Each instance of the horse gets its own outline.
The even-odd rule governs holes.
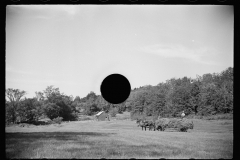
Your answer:
[[[148,130],[152,130],[153,128],[154,132],[156,130],[155,123],[156,122],[150,121],[146,121],[147,125],[147,127],[150,129]]]
[[[146,128],[150,128],[148,129],[150,130],[154,129],[155,132],[155,123],[151,121],[143,120],[138,120],[138,118],[136,123],[138,123],[138,126],[142,127],[142,131],[144,127],[146,132]]]
[[[138,124],[140,124],[138,126],[142,127],[142,131],[143,129],[144,127],[146,132],[147,125],[148,125],[146,121],[144,120],[139,120]]]
[[[136,122],[138,125],[137,125],[139,128],[140,124],[141,119],[137,119]]]

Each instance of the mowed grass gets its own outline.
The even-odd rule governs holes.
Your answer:
[[[158,131],[143,131],[139,126],[138,128],[135,121],[127,120],[101,121],[82,121],[66,123],[59,125],[41,126],[19,127],[18,126],[6,127],[6,154],[7,158],[90,158],[145,158],[197,158],[204,159],[233,158],[233,120],[205,120],[193,119],[194,123],[194,129],[187,132],[176,132],[172,130]]]

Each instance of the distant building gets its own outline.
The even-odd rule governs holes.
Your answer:
[[[97,113],[95,116],[98,121],[109,121],[109,119],[110,121],[109,116],[105,111],[100,111],[102,112]]]

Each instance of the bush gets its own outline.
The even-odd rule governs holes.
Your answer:
[[[77,112],[73,112],[71,115],[71,119],[69,120],[73,121],[78,120],[78,113]]]
[[[92,120],[90,117],[79,117],[78,120],[81,121]]]
[[[91,116],[81,115],[83,116],[78,117],[78,121],[81,121],[92,120],[95,118]]]
[[[44,107],[44,111],[48,118],[50,118],[52,120],[58,117],[59,115],[60,107],[54,103],[47,103]]]
[[[21,100],[18,106],[18,110],[17,110],[19,121],[24,121],[28,123],[31,123],[37,121],[39,117],[43,114],[43,108],[41,102],[39,102],[34,98],[30,98],[26,99],[22,101]]]
[[[110,116],[112,117],[116,117],[116,115],[118,112],[117,108],[113,108],[113,109],[109,111]]]
[[[230,114],[220,114],[205,116],[200,115],[196,115],[186,116],[189,118],[198,119],[211,120],[226,119],[233,119],[233,114],[229,113]]]
[[[209,120],[213,120],[226,119],[233,119],[233,114],[217,114],[219,115],[214,115],[205,117],[202,119]]]
[[[56,123],[52,120],[50,120],[44,123],[47,125],[55,124]]]
[[[128,112],[124,112],[121,114],[117,114],[116,117],[117,120],[129,120],[130,118],[130,113]]]
[[[63,117],[62,119],[62,117],[59,117],[55,118],[51,121],[53,121],[53,123],[61,124],[62,122]]]
[[[136,113],[130,112],[130,116],[131,120],[142,119],[144,119],[146,116],[143,114]]]
[[[30,124],[25,123],[21,123],[20,122],[19,127],[29,127]]]

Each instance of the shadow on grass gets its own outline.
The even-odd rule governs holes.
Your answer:
[[[48,144],[52,144],[56,146],[59,146],[65,143],[83,145],[93,145],[94,141],[89,140],[93,137],[96,137],[100,139],[100,137],[106,137],[111,135],[115,133],[106,133],[86,132],[34,132],[28,133],[16,132],[14,133],[6,133],[6,154],[7,158],[23,158],[21,157],[29,158],[32,156],[29,152],[26,157],[26,153],[28,149],[30,152],[35,149],[40,148],[45,145]]]
[[[46,125],[50,124],[50,121],[21,121],[23,122],[19,122],[15,123],[19,125],[20,124],[34,125]]]
[[[41,157],[49,157],[49,155],[55,154],[61,158],[88,158],[90,154],[92,157],[90,158],[103,157],[128,157],[145,156],[164,157],[170,154],[181,154],[181,151],[176,147],[161,145],[130,145],[117,140],[108,140],[108,137],[116,133],[107,133],[85,132],[45,132],[23,133],[18,132],[16,133],[6,133],[6,154],[7,158],[32,158],[36,157],[36,151],[40,151]],[[74,155],[74,157],[69,157],[69,155]]]
[[[12,141],[16,140],[17,141],[25,140],[23,141],[28,142],[35,141],[40,139],[44,140],[45,139],[49,140],[50,139],[55,139],[58,141],[65,140],[63,141],[70,140],[80,140],[82,136],[83,137],[95,137],[108,136],[116,133],[105,133],[87,132],[34,132],[28,133],[16,132],[14,133],[6,133],[6,140]]]
[[[18,132],[16,133],[6,133],[6,154],[7,158],[68,158],[66,159],[73,158],[123,158],[142,157],[144,158],[149,157],[162,158],[166,158],[170,156],[179,156],[192,157],[196,154],[198,154],[198,150],[192,150],[192,148],[177,146],[172,146],[174,145],[164,143],[154,144],[132,145],[133,144],[123,141],[119,140],[113,136],[117,133],[108,133],[86,132],[45,132],[23,133]],[[231,153],[227,153],[231,149],[225,149],[226,157],[230,157]],[[203,153],[209,158],[211,151]],[[216,152],[215,158],[220,153]],[[199,155],[200,157],[203,155]]]

